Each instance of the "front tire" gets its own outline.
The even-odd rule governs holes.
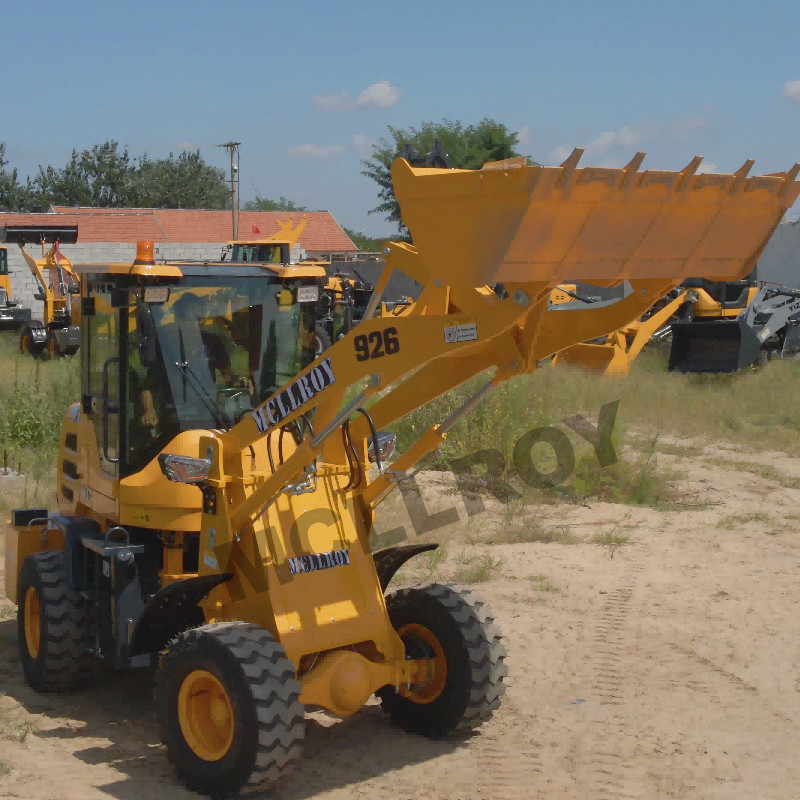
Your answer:
[[[445,585],[434,584],[426,587],[401,590],[386,597],[390,620],[406,645],[407,657],[429,659],[430,666],[426,683],[396,690],[388,685],[378,692],[382,706],[404,730],[439,739],[451,733],[468,733],[488,720],[499,706],[505,690],[504,679],[508,671],[504,663],[506,652],[500,633],[488,608],[467,590],[456,590]]]
[[[320,356],[321,354],[332,346],[332,341],[324,323],[318,323],[315,327],[315,358]]]
[[[304,733],[304,709],[299,700],[301,690],[293,665],[282,648],[269,633],[256,625],[242,622],[210,624],[184,632],[172,641],[162,661],[156,680],[156,702],[162,739],[179,776],[189,789],[216,797],[234,797],[245,787],[258,784],[274,784],[289,772],[299,754]]]
[[[86,604],[79,594],[69,589],[61,551],[49,551],[27,556],[23,563],[18,582],[18,644],[20,659],[25,677],[30,686],[40,692],[69,690],[82,687],[92,679],[93,665],[86,636],[87,620]]]

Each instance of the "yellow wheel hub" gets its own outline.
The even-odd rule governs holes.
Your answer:
[[[401,627],[398,631],[400,638],[404,640],[412,638],[424,643],[433,653],[432,657],[426,659],[427,665],[427,675],[424,681],[419,683],[412,683],[409,688],[401,687],[400,694],[415,703],[424,704],[430,703],[437,699],[446,685],[447,673],[447,661],[443,648],[434,633],[424,626],[416,623],[410,623]]]
[[[226,755],[232,743],[234,735],[234,715],[229,696],[222,683],[212,674],[205,670],[196,670],[188,673],[181,686],[178,698],[178,714],[180,727],[187,744],[198,757],[206,761],[218,761]]]
[[[40,609],[39,598],[36,590],[33,586],[29,586],[25,594],[23,611],[24,617],[24,627],[26,647],[29,654],[34,660],[38,657],[40,648],[41,628]]]

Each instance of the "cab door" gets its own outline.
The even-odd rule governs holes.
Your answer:
[[[120,309],[112,302],[115,292],[112,282],[92,281],[88,285],[83,304],[83,335],[82,358],[84,395],[83,408],[91,420],[94,431],[94,441],[88,456],[87,480],[82,500],[97,512],[115,514],[118,490],[120,439]]]

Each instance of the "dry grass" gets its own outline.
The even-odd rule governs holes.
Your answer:
[[[487,544],[551,543],[567,545],[579,543],[581,539],[575,536],[567,526],[546,527],[532,521],[529,523],[503,528],[496,532],[487,540]]]
[[[530,577],[533,591],[538,592],[557,592],[561,590],[554,584],[550,582],[546,575],[534,575]]]
[[[0,738],[3,738],[21,743],[23,744],[33,729],[32,723],[28,722],[23,722],[16,719],[8,712],[0,712]]]
[[[755,512],[753,513],[738,515],[728,515],[724,517],[718,522],[716,527],[728,530],[734,530],[749,524],[756,523],[767,525],[771,524],[772,520],[768,515],[762,512]]]

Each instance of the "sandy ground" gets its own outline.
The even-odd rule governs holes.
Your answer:
[[[722,446],[708,446],[698,455],[660,456],[684,469],[683,507],[669,511],[596,503],[583,506],[563,503],[536,509],[538,524],[572,543],[492,543],[494,534],[529,522],[496,504],[470,519],[447,480],[431,481],[425,497],[431,511],[456,506],[461,522],[437,534],[449,542],[444,559],[423,560],[402,578],[441,579],[489,563],[487,579],[471,587],[491,604],[506,638],[510,674],[505,704],[494,718],[469,740],[432,742],[397,731],[373,703],[343,722],[318,712],[308,717],[305,753],[296,773],[269,796],[284,799],[369,797],[486,800],[490,798],[774,798],[780,800],[800,796],[800,598],[797,588],[800,540],[800,463],[781,454],[757,454]],[[0,600],[0,797],[55,799],[191,797],[174,780],[153,721],[150,673],[105,674],[94,689],[71,695],[37,695],[26,686],[17,663],[14,607]],[[386,528],[403,521],[403,505],[387,508]]]

